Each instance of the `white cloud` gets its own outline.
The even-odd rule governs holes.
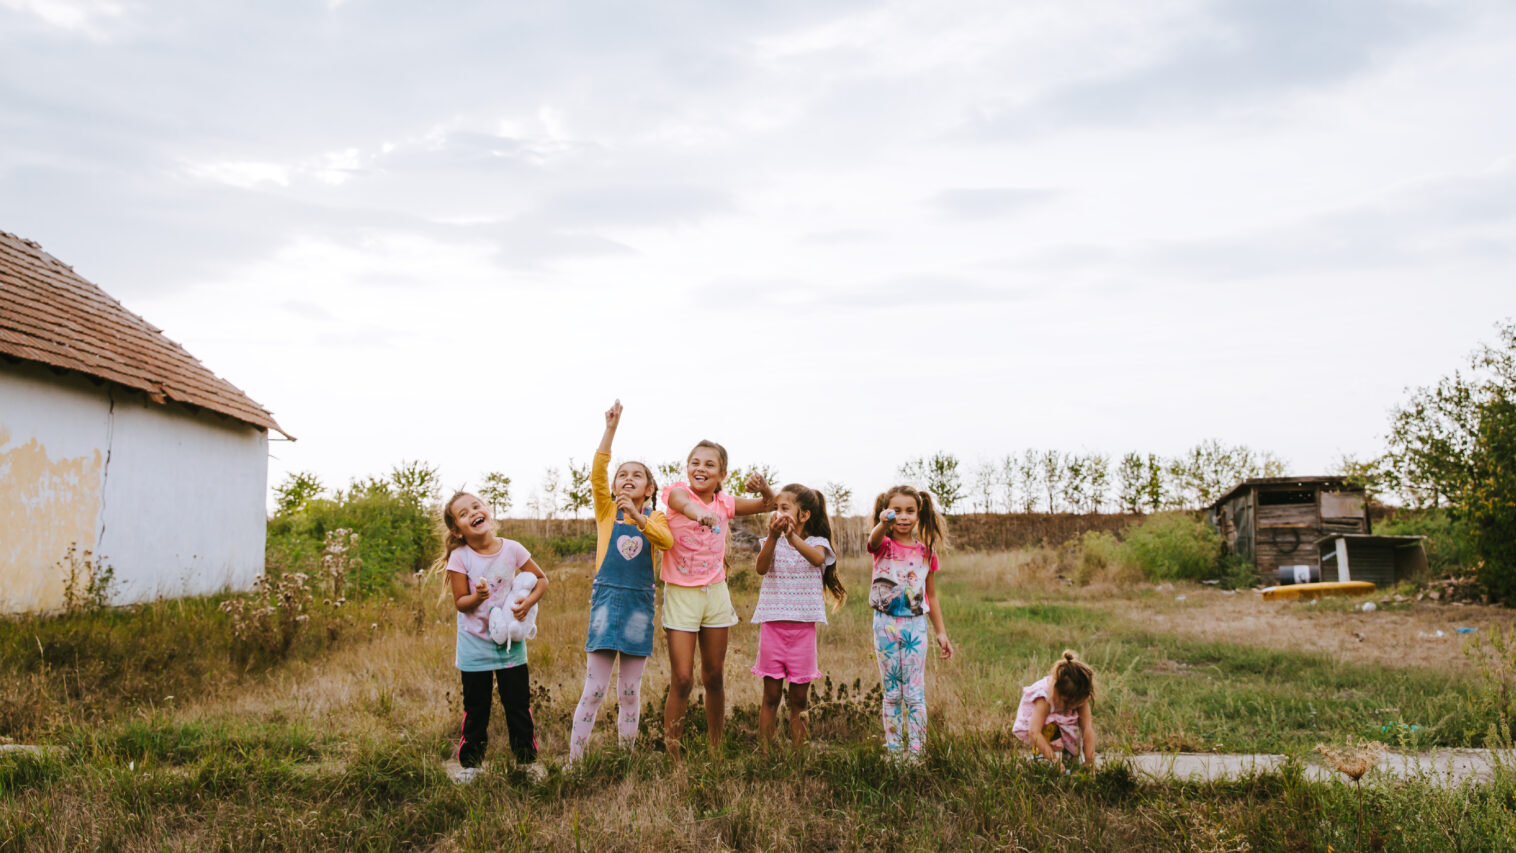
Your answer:
[[[108,24],[118,21],[126,15],[126,6],[114,0],[0,0],[0,8],[32,16],[49,26],[97,39],[104,39],[108,34]]]

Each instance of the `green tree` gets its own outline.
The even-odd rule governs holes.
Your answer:
[[[1147,483],[1147,473],[1144,456],[1135,452],[1129,452],[1123,455],[1117,467],[1116,477],[1117,481],[1116,498],[1119,511],[1134,514],[1142,512],[1145,504],[1145,487]]]
[[[1146,458],[1146,479],[1143,486],[1143,500],[1148,509],[1153,512],[1161,510],[1169,500],[1166,489],[1165,468],[1158,456],[1150,453]]]
[[[420,506],[440,501],[441,496],[441,483],[437,467],[418,461],[403,461],[392,469],[389,479],[397,495]]]
[[[1019,480],[1018,472],[1019,468],[1016,457],[1008,454],[999,460],[997,484],[1000,490],[1001,501],[1007,513],[1016,512],[1015,500],[1018,494],[1017,488]]]
[[[1065,460],[1061,451],[1051,450],[1037,452],[1036,459],[1039,484],[1046,493],[1047,503],[1047,512],[1051,514],[1057,510],[1056,498],[1063,487],[1067,472]]]
[[[511,478],[499,472],[491,472],[484,475],[479,491],[482,498],[492,506],[497,516],[507,513],[511,505]]]
[[[275,491],[276,514],[283,516],[292,515],[303,509],[313,499],[319,496],[324,488],[319,477],[309,471],[289,472]]]
[[[1483,344],[1472,357],[1468,375],[1456,371],[1433,387],[1416,389],[1408,403],[1393,412],[1385,462],[1388,479],[1402,495],[1418,505],[1449,503],[1458,518],[1465,519],[1472,529],[1474,549],[1481,562],[1477,575],[1493,599],[1508,603],[1516,602],[1516,324],[1509,319],[1497,324],[1497,344]]]
[[[1481,406],[1478,437],[1472,460],[1472,476],[1464,501],[1464,508],[1473,528],[1474,547],[1482,560],[1478,573],[1481,583],[1495,600],[1507,603],[1516,602],[1516,389],[1502,389]]]
[[[779,481],[779,473],[772,467],[763,463],[746,468],[736,467],[729,469],[727,477],[723,484],[723,489],[729,494],[733,495],[756,494],[748,490],[746,484],[749,477],[756,473],[763,476],[766,482],[776,490],[784,484]]]
[[[589,462],[577,466],[571,457],[568,464],[569,481],[562,493],[562,509],[577,518],[581,510],[592,506],[593,498]]]
[[[920,457],[909,460],[900,467],[899,474],[908,483],[918,488],[924,488],[933,495],[944,512],[950,512],[965,497],[961,476],[959,472],[960,462],[954,455],[940,451],[929,457]]]
[[[823,490],[828,503],[828,512],[834,517],[844,517],[851,511],[852,490],[842,483],[834,481],[828,481]]]
[[[994,463],[989,461],[981,461],[974,468],[973,475],[974,491],[979,511],[989,513],[994,511],[997,486],[997,469]]]
[[[674,461],[656,465],[657,475],[660,487],[685,480],[687,476],[687,466],[685,461]]]

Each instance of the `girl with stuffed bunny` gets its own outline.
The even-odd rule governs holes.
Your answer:
[[[443,520],[446,528],[445,551],[439,562],[445,565],[457,613],[456,666],[461,672],[464,714],[456,758],[465,769],[479,766],[485,753],[493,690],[497,682],[512,752],[519,764],[532,765],[538,752],[529,704],[530,686],[526,642],[501,645],[490,636],[490,614],[498,608],[508,608],[517,573],[529,573],[537,579],[530,591],[511,610],[515,619],[526,622],[549,585],[546,576],[520,543],[498,536],[489,505],[472,493],[458,492],[444,505]]]
[[[601,703],[609,689],[612,668],[619,663],[617,685],[619,742],[628,749],[635,741],[639,729],[641,679],[653,645],[656,570],[660,551],[666,551],[673,542],[665,513],[656,510],[656,484],[651,468],[640,461],[627,461],[618,466],[613,483],[607,475],[613,440],[623,410],[618,399],[605,414],[605,429],[592,466],[591,481],[597,530],[597,572],[592,585],[591,609],[586,646],[587,659],[584,689],[573,717],[569,757],[570,763],[579,760],[590,738]],[[653,509],[645,511],[645,501],[654,497]]]

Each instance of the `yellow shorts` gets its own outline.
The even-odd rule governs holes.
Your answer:
[[[664,584],[662,624],[666,629],[693,632],[709,627],[728,627],[736,624],[740,621],[733,607],[727,583],[723,581],[700,587],[686,587],[668,583]]]

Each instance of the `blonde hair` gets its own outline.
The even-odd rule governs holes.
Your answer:
[[[443,549],[441,555],[430,565],[425,574],[426,578],[439,577],[446,579],[446,568],[452,552],[464,546],[466,542],[456,522],[456,516],[453,511],[453,505],[461,498],[472,497],[479,501],[478,495],[461,490],[456,492],[442,505],[440,534],[443,541]],[[447,590],[444,586],[443,597],[445,598]]]
[[[1087,700],[1093,700],[1095,692],[1094,673],[1091,667],[1079,660],[1075,652],[1071,650],[1064,650],[1061,660],[1055,663],[1050,672],[1051,686],[1060,699],[1069,706],[1077,706]]]

